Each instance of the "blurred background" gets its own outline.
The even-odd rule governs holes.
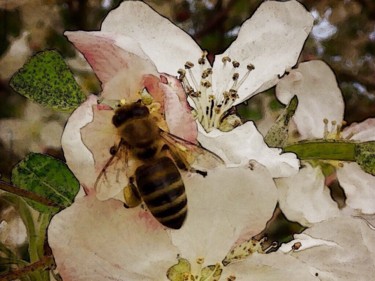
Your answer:
[[[12,167],[30,151],[47,153],[63,159],[60,144],[60,139],[64,125],[69,114],[56,112],[32,103],[13,91],[8,85],[10,77],[23,65],[30,56],[39,51],[47,49],[57,49],[66,59],[75,75],[78,82],[87,93],[100,93],[100,85],[88,66],[63,35],[64,30],[98,30],[102,21],[108,12],[123,1],[115,0],[0,0],[0,173],[4,180],[8,178]],[[315,17],[315,25],[305,45],[300,61],[323,59],[333,68],[346,102],[345,120],[349,123],[358,122],[375,115],[375,0],[299,0]],[[211,56],[223,52],[236,37],[242,22],[249,18],[263,0],[149,0],[145,2],[190,34]],[[271,89],[268,94],[256,96],[246,103],[238,107],[238,112],[244,120],[254,120],[262,132],[262,121],[266,118],[276,118],[282,106],[277,102]]]

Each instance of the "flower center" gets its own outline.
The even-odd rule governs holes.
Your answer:
[[[324,133],[323,138],[326,140],[338,140],[342,139],[342,130],[341,132],[342,126],[346,124],[344,120],[341,124],[339,122],[339,124],[335,121],[331,121],[331,129],[329,130],[328,128],[329,120],[325,118],[324,120],[323,118],[324,128]]]
[[[196,259],[195,263],[192,264],[187,260],[183,258],[178,258],[178,263],[169,268],[167,275],[168,279],[172,281],[180,280],[187,281],[217,281],[221,279],[223,270],[223,265],[219,263],[214,264],[216,265],[203,266],[204,262],[204,258],[201,257]],[[233,275],[225,277],[227,278],[223,280],[233,281],[237,278]]]
[[[213,89],[212,80],[213,70],[207,59],[207,52],[203,52],[202,56],[198,60],[198,64],[200,68],[200,79],[199,83],[194,77],[192,69],[195,67],[193,63],[189,61],[185,63],[185,69],[181,69],[178,71],[180,80],[183,86],[185,91],[194,103],[196,117],[207,132],[211,131],[214,128],[220,128],[221,123],[230,115],[229,109],[231,109],[233,104],[239,97],[237,93],[239,88],[248,77],[250,73],[255,67],[251,64],[247,65],[247,71],[241,78],[237,71],[240,67],[240,63],[227,56],[222,58],[224,72],[229,72],[231,77],[228,84],[222,92],[217,92]]]

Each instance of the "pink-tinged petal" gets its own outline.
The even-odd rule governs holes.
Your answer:
[[[247,71],[247,65],[252,64],[255,68],[239,89],[238,93],[240,97],[234,104],[238,104],[247,99],[256,93],[263,91],[275,85],[279,79],[286,71],[296,64],[303,45],[312,27],[313,21],[312,17],[301,4],[296,1],[290,1],[281,3],[274,1],[266,1],[258,8],[252,17],[243,24],[237,38],[227,50],[221,55],[215,57],[213,72],[213,84],[217,92],[224,92],[226,85],[231,84],[232,75],[228,73],[232,67],[224,67],[222,60],[223,56],[228,56],[233,60],[240,62],[241,66],[235,70],[240,74],[240,79],[244,76]]]
[[[354,219],[346,216],[329,220],[319,223],[308,229],[303,233],[314,238],[336,243],[338,246],[328,245],[314,247],[303,251],[296,252],[292,255],[297,258],[302,263],[310,266],[312,273],[316,273],[317,280],[343,281],[362,280],[372,280],[375,273],[375,233],[362,219]]]
[[[360,123],[353,123],[348,127],[345,128],[342,133],[343,138],[349,138],[352,140],[356,140],[364,142],[367,141],[374,141],[375,139],[375,118],[369,118],[364,121]]]
[[[130,37],[139,43],[144,51],[156,65],[159,72],[163,72],[177,75],[178,69],[183,68],[186,61],[191,61],[195,63],[202,55],[201,49],[191,37],[164,17],[161,16],[144,3],[140,1],[124,1],[118,8],[110,12],[102,24],[101,30],[105,32],[110,32]],[[200,68],[194,68],[198,71]]]
[[[136,43],[133,39],[113,34],[110,34],[102,32],[91,32],[77,31],[75,32],[65,32],[65,34],[68,38],[85,57],[90,64],[97,76],[104,85],[104,89],[105,91],[106,84],[113,79],[120,73],[125,71],[126,75],[121,75],[121,80],[124,76],[127,82],[132,84],[140,82],[140,77],[135,82],[131,82],[134,76],[142,77],[145,74],[157,74],[155,67],[143,52],[138,43]],[[120,88],[114,91],[119,94],[124,90]],[[109,96],[104,95],[105,97],[110,98]],[[127,76],[132,76],[128,78]]]
[[[264,228],[266,223],[271,217],[277,202],[276,187],[267,169],[255,162],[252,167],[225,168],[221,167],[208,171],[208,175],[204,178],[196,174],[184,177],[188,202],[188,216],[182,228],[176,231],[171,231],[172,242],[181,250],[181,257],[194,261],[199,257],[204,257],[206,264],[214,264],[222,260],[234,244],[244,232],[248,234],[247,238],[257,234]]]
[[[282,153],[281,149],[275,148],[269,148],[265,143],[263,137],[258,131],[252,122],[248,122],[228,132],[224,133],[216,129],[207,134],[202,128],[199,132],[198,140],[202,145],[222,158],[225,162],[227,166],[236,166],[245,164],[251,160],[255,160],[263,165],[267,167],[273,177],[283,177],[295,174],[299,168],[299,161],[294,153]]]
[[[343,168],[337,170],[337,174],[339,182],[341,186],[344,190],[347,198],[345,203],[351,208],[357,210],[364,214],[375,214],[375,177],[369,174],[364,172],[357,163],[345,163]]]
[[[81,184],[89,188],[92,187],[95,180],[95,175],[94,160],[90,151],[83,142],[81,136],[81,129],[93,120],[92,106],[97,104],[97,96],[91,95],[83,104],[74,111],[68,120],[63,133],[61,141],[62,147],[67,164],[71,170],[75,175]]]
[[[198,132],[197,125],[192,115],[190,105],[188,104],[186,95],[179,80],[167,74],[163,74],[162,77],[163,77],[162,81],[159,85],[164,92],[165,115],[168,126],[171,133],[181,138],[196,144]]]
[[[136,280],[148,281],[161,280],[166,280],[166,273],[169,267],[175,263],[178,251],[171,243],[167,233],[159,224],[155,224],[153,220],[149,221],[142,208],[125,209],[121,202],[113,200],[99,201],[93,196],[87,196],[77,200],[73,205],[55,216],[52,220],[48,232],[49,243],[52,248],[58,271],[65,281],[92,281],[115,280],[119,281]]]
[[[160,81],[161,81],[159,77],[152,75],[144,75],[142,79],[142,83],[146,89],[148,93],[152,96],[153,100],[153,102],[155,102],[159,103],[161,107],[160,110],[164,115],[164,109],[165,111],[164,104],[165,94],[161,87],[159,85]]]
[[[128,164],[122,155],[123,151],[119,151],[110,163],[108,164],[112,156],[110,152],[112,146],[117,147],[120,142],[120,138],[115,127],[112,123],[112,118],[115,112],[111,109],[103,108],[99,105],[94,105],[92,109],[93,111],[93,121],[81,129],[82,139],[87,148],[90,150],[93,156],[95,165],[95,173],[91,174],[95,184],[95,182],[100,174],[100,181],[96,182],[96,189],[97,199],[104,200],[115,197],[122,192],[123,188],[128,184],[127,167]],[[90,188],[95,187],[92,184]],[[101,176],[100,173],[104,173]]]
[[[276,183],[278,190],[280,207],[289,220],[298,222],[305,226],[311,226],[311,225],[333,217],[339,216],[340,213],[336,203],[331,198],[329,189],[324,184],[325,179],[319,167],[314,168],[309,164],[305,163],[303,168],[296,175],[286,178],[277,179]]]
[[[301,139],[316,138],[323,138],[324,132],[324,119],[328,119],[328,121],[335,121],[339,124],[342,122],[344,113],[344,103],[342,95],[337,83],[334,73],[328,65],[322,61],[311,61],[299,64],[298,68],[291,70],[289,74],[280,80],[276,87],[276,94],[278,98],[282,103],[287,104],[295,94],[298,98],[299,103],[293,119],[297,126],[298,130],[301,135]]]

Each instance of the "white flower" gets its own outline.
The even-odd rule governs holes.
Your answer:
[[[363,221],[346,217],[318,223],[275,253],[267,254],[254,253],[244,260],[224,266],[221,262],[236,241],[242,237],[250,237],[262,230],[276,203],[275,187],[269,174],[264,167],[256,165],[251,172],[246,168],[220,168],[216,173],[210,173],[204,181],[198,176],[184,178],[186,184],[189,201],[189,216],[180,230],[166,230],[147,212],[141,208],[127,209],[117,200],[98,201],[93,192],[82,198],[77,199],[73,205],[54,217],[50,225],[48,235],[57,265],[57,269],[65,281],[133,280],[156,281],[167,280],[167,272],[182,258],[190,263],[190,269],[182,272],[186,275],[201,276],[210,265],[217,279],[209,278],[204,280],[219,280],[216,275],[222,270],[220,280],[234,280],[243,281],[286,280],[290,281],[309,280],[370,280],[375,272],[373,265],[375,260],[375,233]]]
[[[330,135],[354,141],[366,141],[375,140],[375,124],[374,119],[369,119],[357,124],[353,124],[341,131],[341,124],[343,123],[344,103],[341,93],[332,70],[323,61],[310,61],[301,64],[281,80],[275,89],[278,97],[283,103],[287,103],[296,94],[300,103],[293,118],[301,139],[314,139],[326,137]],[[324,177],[319,168],[313,168],[308,163],[298,174],[287,179],[278,180],[281,207],[289,218],[300,222],[306,226],[341,214],[335,206],[325,185]],[[357,163],[340,163],[336,162],[336,168],[337,178],[347,197],[346,204],[351,208],[363,214],[375,214],[375,193],[373,189],[375,182],[375,177],[363,171]],[[332,129],[327,128],[329,124],[325,120],[333,121]]]
[[[301,49],[312,25],[312,18],[298,2],[294,1],[283,3],[268,1],[261,5],[252,18],[244,23],[235,42],[221,55],[216,55],[214,65],[210,65],[206,58],[207,53],[202,51],[192,38],[140,1],[124,1],[118,8],[109,13],[99,32],[67,32],[66,35],[85,56],[103,85],[102,98],[115,99],[120,96],[128,98],[130,92],[136,93],[142,85],[147,88],[147,81],[139,81],[139,77],[134,79],[134,75],[149,77],[150,74],[158,77],[160,72],[175,75],[186,65],[186,70],[180,71],[180,79],[200,122],[198,140],[202,145],[218,155],[230,166],[242,166],[250,160],[255,160],[268,167],[274,177],[287,176],[296,172],[300,163],[292,153],[281,154],[281,149],[269,149],[251,121],[226,133],[217,129],[221,124],[234,122],[236,126],[238,120],[231,115],[226,119],[228,110],[233,106],[242,102],[252,96],[275,85],[282,74],[296,63]],[[165,111],[168,124],[175,118],[172,111]],[[170,76],[167,83],[177,84]],[[192,61],[198,65],[192,67]],[[64,147],[69,145],[66,141]]]
[[[167,280],[167,272],[177,261],[178,256],[188,260],[192,266],[192,273],[201,274],[196,260],[203,262],[202,266],[215,265],[224,270],[221,281],[244,270],[237,265],[233,271],[230,266],[224,268],[221,262],[234,244],[242,235],[252,236],[258,233],[264,228],[267,221],[271,216],[276,204],[276,188],[267,170],[259,164],[255,164],[250,171],[249,167],[231,168],[222,167],[210,173],[203,179],[200,175],[184,176],[189,208],[187,219],[180,230],[171,230],[163,228],[149,213],[140,207],[125,209],[120,201],[111,199],[104,201],[97,200],[94,191],[90,190],[87,196],[77,199],[74,204],[54,217],[49,227],[48,237],[57,265],[57,269],[65,281],[94,280]]]
[[[125,209],[120,201],[115,200],[129,180],[127,174],[106,175],[118,182],[108,190],[94,190],[95,179],[109,159],[109,148],[121,138],[111,124],[113,111],[98,103],[93,95],[73,113],[66,127],[62,141],[67,162],[85,188],[86,196],[77,198],[73,205],[54,216],[49,227],[48,236],[59,272],[66,281],[93,280],[167,280],[173,270],[179,259],[187,259],[189,268],[184,269],[181,276],[207,281],[222,280],[316,280],[322,276],[327,280],[352,280],[354,275],[369,279],[374,273],[371,262],[374,258],[374,237],[363,221],[351,222],[344,227],[351,227],[357,248],[347,241],[346,231],[339,232],[337,241],[331,236],[336,233],[323,224],[322,230],[312,228],[306,234],[316,239],[311,242],[317,247],[296,253],[253,254],[246,260],[224,266],[222,261],[231,249],[242,241],[260,233],[271,216],[277,202],[276,188],[271,177],[290,174],[284,162],[295,170],[298,166],[297,160],[289,155],[279,156],[280,151],[268,149],[251,122],[226,133],[218,131],[214,119],[212,128],[204,112],[199,113],[199,106],[205,106],[206,101],[197,99],[193,105],[205,129],[200,128],[198,139],[207,148],[220,155],[228,164],[208,171],[207,178],[197,174],[182,173],[188,199],[188,216],[180,230],[166,229],[141,207]],[[182,85],[177,79],[161,72],[173,74],[187,61],[202,59],[202,52],[190,37],[142,3],[127,0],[107,17],[100,32],[81,32],[67,33],[68,37],[85,56],[102,82],[103,88],[101,99],[134,101],[139,98],[139,93],[145,88],[160,105],[170,132],[192,141],[196,142],[197,130],[182,91],[182,86],[187,90],[193,78],[200,81],[201,71],[198,67],[189,68],[192,73]],[[238,68],[239,79],[250,75],[233,88],[237,93],[230,105],[235,105],[254,94],[274,85],[286,69],[294,65],[304,41],[311,27],[311,17],[305,21],[306,11],[295,1],[284,3],[269,1],[263,4],[252,19],[245,23],[236,42],[232,44],[225,54],[217,57],[212,69],[212,94],[215,90],[214,106],[219,106],[227,83],[232,81],[232,75],[226,75],[235,68],[223,65],[222,57],[227,56],[244,64],[252,63],[256,69],[247,74],[247,68]],[[316,250],[330,258],[327,264],[316,254]],[[210,99],[210,87],[206,85],[206,97]],[[256,159],[265,166],[254,161],[249,165],[249,159]],[[333,229],[338,224],[330,223]],[[358,237],[364,237],[363,244]],[[247,38],[247,33],[254,38]],[[267,39],[276,38],[274,42]]]

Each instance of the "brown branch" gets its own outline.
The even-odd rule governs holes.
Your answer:
[[[55,267],[55,263],[53,257],[54,256],[43,256],[42,259],[36,262],[24,267],[14,270],[11,271],[5,274],[0,275],[0,281],[10,281],[18,279],[23,276],[31,273],[37,270],[46,270],[51,269]]]
[[[12,185],[4,181],[0,180],[0,189],[8,192],[34,201],[49,207],[56,207],[62,209],[65,207],[54,202],[35,193]]]

